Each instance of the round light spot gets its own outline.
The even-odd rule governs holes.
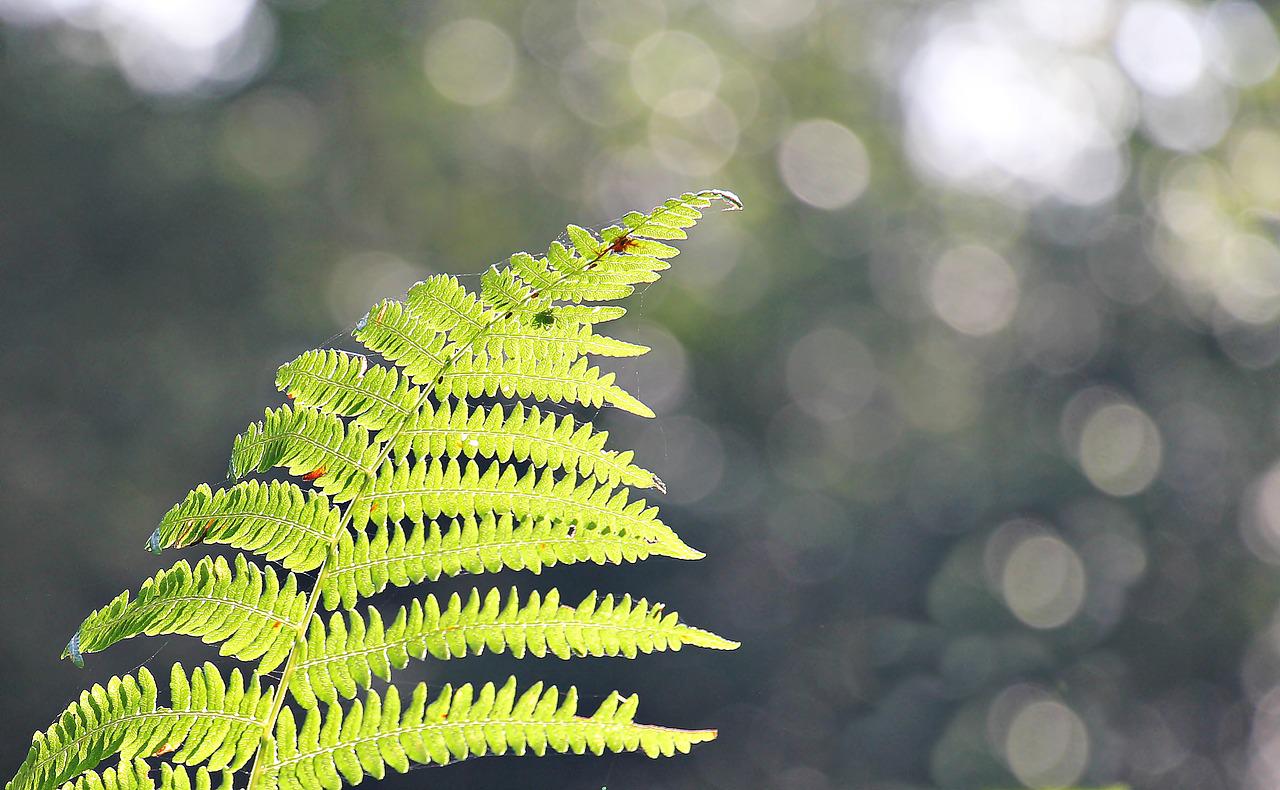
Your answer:
[[[740,29],[762,32],[781,30],[793,27],[807,20],[814,10],[815,4],[814,0],[713,0],[712,5],[716,12]]]
[[[845,126],[827,119],[812,119],[795,124],[787,133],[779,149],[778,159],[781,175],[788,188],[800,200],[819,209],[834,210],[850,204],[862,194],[869,182],[870,166],[866,150],[859,138]]]
[[[1087,45],[1099,39],[1108,29],[1111,21],[1112,7],[1111,0],[1016,0],[1017,10],[1031,29],[1039,36],[1049,40],[1075,46]]]
[[[1239,321],[1255,324],[1268,324],[1280,316],[1280,251],[1268,240],[1260,236],[1249,234],[1232,234],[1222,246],[1216,289],[1219,303]]]
[[[1206,150],[1217,144],[1230,128],[1234,113],[1233,103],[1220,84],[1212,80],[1206,80],[1189,90],[1172,97],[1158,96],[1147,96],[1142,103],[1141,113],[1143,129],[1152,141],[1165,148],[1187,152]]]
[[[1017,277],[1011,266],[998,254],[984,247],[966,246],[948,251],[935,264],[928,280],[928,295],[935,312],[955,330],[965,334],[979,336],[991,334],[1007,326],[1016,311],[1019,293]]]
[[[682,115],[694,113],[704,108],[714,97],[721,79],[721,68],[719,60],[712,49],[701,39],[687,32],[674,31],[655,33],[637,45],[632,54],[630,72],[632,85],[643,101],[651,107],[671,115]]]
[[[404,293],[416,281],[425,276],[425,271],[392,254],[378,251],[364,251],[349,256],[339,261],[331,270],[328,288],[328,305],[335,325],[350,327],[379,299],[390,293]]]
[[[1280,205],[1280,181],[1267,175],[1280,169],[1280,136],[1270,129],[1256,128],[1234,130],[1232,136],[1230,158],[1230,172],[1233,180],[1245,190],[1253,201],[1267,205]]]
[[[1276,463],[1250,486],[1243,526],[1246,544],[1255,555],[1274,564],[1280,564],[1280,463]]]
[[[560,68],[560,92],[564,102],[575,114],[588,122],[602,126],[613,126],[631,119],[643,108],[616,87],[617,73],[622,66],[588,49],[583,49],[566,58]]]
[[[904,142],[914,165],[925,175],[1022,205],[1053,197],[1075,204],[1095,204],[1112,196],[1124,185],[1128,153],[1116,142],[1127,139],[1132,123],[1132,86],[1112,61],[1046,40],[1012,19],[1001,18],[1013,2],[1002,2],[999,11],[987,3],[947,4],[899,71],[904,120]],[[1068,38],[1078,34],[1087,37],[1092,24],[1086,20],[1074,33],[1056,16],[1088,17],[1088,1],[1025,0],[1035,6],[1036,25],[1053,27]]]
[[[483,19],[466,18],[451,22],[433,33],[426,44],[424,62],[427,77],[435,89],[446,98],[458,104],[477,106],[491,103],[506,96],[514,81],[516,62],[516,52],[512,40],[502,29]]]
[[[1084,601],[1086,584],[1083,564],[1075,551],[1060,539],[1049,533],[1029,534],[1008,552],[1001,574],[1000,587],[1007,606],[1020,621],[1033,628],[1050,629],[1064,625],[1077,615]]]
[[[0,1],[0,20],[8,17],[7,7],[52,5],[51,11],[74,29],[91,30],[99,34],[106,47],[89,56],[98,61],[109,52],[130,84],[144,93],[171,94],[219,92],[245,82],[264,66],[275,46],[275,17],[253,0],[186,0],[182,2],[99,0],[62,0],[13,3]],[[81,58],[90,53],[87,49],[81,49]]]
[[[1267,14],[1259,5],[1249,0],[1228,0],[1213,4],[1207,13],[1209,50],[1214,69],[1227,81],[1240,86],[1252,86],[1267,80],[1280,64],[1280,45],[1275,28]]]
[[[706,105],[696,112],[674,116],[655,112],[651,117],[649,127],[649,143],[659,161],[670,170],[687,175],[704,176],[715,172],[729,161],[737,147],[739,130],[737,121],[731,109],[717,98],[713,97]]]
[[[1170,96],[1186,91],[1197,83],[1205,67],[1205,52],[1198,23],[1191,10],[1183,3],[1170,0],[1137,0],[1126,9],[1116,32],[1115,47],[1117,58],[1128,74],[1144,90],[1155,95]]]
[[[601,2],[597,0],[578,0],[576,14],[577,27],[588,48],[610,58],[618,57],[624,60],[630,50],[640,38],[665,27],[667,10],[662,0],[628,0],[624,2]]]
[[[220,147],[227,158],[246,174],[268,184],[286,184],[294,182],[305,173],[319,145],[320,132],[318,115],[311,102],[302,95],[284,91],[265,91],[238,101],[229,111],[220,141]]]
[[[1163,451],[1161,438],[1157,427],[1143,411],[1128,403],[1111,403],[1094,410],[1085,421],[1079,440],[1078,459],[1083,471],[1090,481],[1101,490],[1115,496],[1129,496],[1140,492],[1149,486],[1160,469]]]
[[[1005,743],[1005,755],[1011,771],[1026,787],[1063,787],[1075,784],[1082,774],[1087,764],[1089,749],[1088,734],[1081,719],[1066,705],[1052,699],[1040,699],[1026,704],[1013,717]]]
[[[855,336],[839,328],[825,327],[816,330],[803,337],[790,348],[785,367],[788,392],[799,407],[819,420],[832,421],[855,414],[870,401],[879,379],[871,353]]]

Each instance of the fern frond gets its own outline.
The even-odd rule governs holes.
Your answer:
[[[591,334],[590,328],[557,330],[542,338],[528,332],[517,332],[518,321],[501,321],[506,334],[494,336],[487,332],[477,336],[471,345],[480,348],[497,347],[502,355],[456,354],[445,357],[439,334],[409,312],[401,302],[387,301],[378,305],[355,335],[363,344],[397,364],[404,376],[419,386],[433,386],[438,396],[452,395],[460,399],[499,395],[595,406],[611,405],[650,418],[653,412],[613,382],[614,373],[603,374],[579,354],[585,348],[641,353],[640,348]],[[300,378],[292,367],[288,383],[280,384],[305,402],[329,412],[357,418],[362,425],[396,426],[388,415],[404,414],[413,401],[398,393],[387,392],[392,375],[375,366],[368,366],[368,375],[375,375],[383,402],[374,402],[374,390],[349,371],[358,364],[329,356],[323,363],[333,369],[328,379],[343,381],[343,400],[319,403],[316,393],[295,387]],[[557,354],[538,355],[540,349],[550,351],[553,343],[559,346]],[[293,364],[298,369],[306,368],[301,359]],[[375,411],[373,422],[365,415]]]
[[[135,758],[130,760],[123,760],[115,767],[106,769],[102,772],[92,771],[83,774],[73,781],[62,785],[60,790],[158,790],[214,790],[214,776],[203,766],[196,769],[194,781],[184,767],[163,764],[158,786],[151,775],[150,766],[142,759]],[[223,769],[219,774],[218,790],[233,790],[233,779],[231,770]]]
[[[431,457],[474,458],[478,456],[503,461],[531,461],[536,467],[574,471],[585,477],[591,476],[603,484],[665,489],[662,482],[652,473],[632,463],[633,451],[616,452],[603,449],[609,435],[605,432],[593,432],[592,423],[577,423],[572,417],[543,413],[537,408],[516,404],[507,415],[500,405],[487,409],[461,403],[452,409],[447,402],[437,409],[428,403],[393,434],[392,455],[404,461],[410,452],[419,458]],[[379,434],[374,441],[381,441],[384,434]]]
[[[196,543],[222,544],[257,553],[294,571],[311,571],[323,562],[341,524],[341,510],[331,506],[328,498],[315,492],[305,492],[293,483],[249,481],[215,492],[203,483],[167,513],[148,541],[148,547],[157,554],[165,548],[182,548]]]
[[[303,406],[292,409],[286,405],[273,410],[268,409],[262,421],[251,424],[247,430],[235,438],[229,469],[231,478],[240,478],[252,472],[265,472],[274,467],[281,467],[303,478],[337,502],[349,501],[359,495],[370,478],[373,468],[381,456],[381,447],[371,443],[368,430],[357,425],[349,426],[336,416]]]
[[[348,612],[346,622],[339,613],[333,614],[327,627],[318,615],[312,619],[289,690],[304,708],[315,708],[317,699],[332,704],[340,697],[351,699],[375,677],[390,681],[391,669],[403,669],[411,658],[422,660],[428,655],[440,660],[491,652],[509,652],[517,659],[529,654],[539,658],[549,654],[566,660],[573,656],[624,656],[632,659],[640,653],[680,649],[684,644],[715,649],[735,649],[739,644],[680,622],[677,612],[664,612],[664,606],[625,596],[616,601],[610,594],[600,600],[594,592],[575,607],[561,605],[559,592],[553,588],[543,597],[535,590],[523,604],[514,588],[504,600],[499,590],[491,589],[484,595],[473,589],[465,602],[455,593],[443,607],[433,594],[402,608],[387,627],[377,609],[369,608],[367,620],[355,611]]]
[[[527,358],[556,358],[567,355],[578,356],[585,354],[612,357],[630,357],[641,356],[649,351],[649,347],[595,334],[589,324],[561,323],[543,327],[526,320],[513,318],[499,322],[471,347],[478,353],[492,357]]]
[[[406,517],[415,522],[443,515],[449,517],[488,512],[509,513],[581,525],[593,524],[602,531],[637,537],[664,550],[666,556],[695,560],[704,555],[686,545],[670,528],[657,518],[657,508],[647,506],[644,500],[629,501],[627,490],[595,485],[590,479],[578,482],[573,472],[557,480],[549,471],[539,474],[534,468],[519,476],[514,466],[493,461],[483,472],[475,461],[467,461],[465,467],[456,460],[423,459],[416,462],[385,462],[360,503],[369,502],[369,511],[360,508],[353,523],[360,529],[368,520],[378,525]]]
[[[373,430],[383,429],[408,417],[422,399],[422,393],[395,369],[369,364],[364,357],[331,349],[321,349],[308,352],[281,367],[277,374],[277,387],[299,405],[309,406],[327,413],[354,418],[355,424]]]
[[[580,528],[573,524],[528,518],[518,519],[509,514],[498,516],[491,512],[481,517],[470,516],[452,521],[444,529],[436,522],[414,524],[408,533],[401,525],[381,525],[371,535],[364,531],[344,532],[338,541],[330,574],[320,584],[325,609],[353,608],[360,598],[367,598],[391,586],[400,587],[463,573],[494,573],[504,569],[530,571],[538,575],[543,567],[581,562],[606,563],[636,562],[652,555],[670,556],[670,550],[635,536],[600,529],[593,524]]]
[[[361,321],[353,336],[366,347],[394,363],[408,379],[419,384],[429,385],[449,362],[454,350],[447,340],[447,335],[432,322],[414,315],[405,303],[393,300],[384,300],[373,307]]]
[[[633,453],[606,449],[607,435],[587,423],[543,412],[529,401],[613,407],[651,418],[654,414],[588,358],[644,354],[646,347],[597,334],[593,327],[624,315],[624,308],[588,304],[623,297],[659,277],[677,251],[664,241],[681,238],[714,200],[741,207],[733,195],[712,190],[670,199],[646,214],[633,213],[597,233],[575,225],[543,255],[518,254],[483,273],[476,293],[446,274],[415,284],[403,300],[376,303],[352,334],[387,364],[331,348],[311,351],[280,367],[276,383],[292,403],[270,411],[235,439],[229,473],[234,478],[281,468],[313,484],[314,492],[290,482],[240,482],[218,491],[201,485],[167,513],[147,543],[154,552],[201,543],[228,545],[284,565],[285,571],[255,566],[244,555],[179,562],[88,616],[62,654],[81,666],[85,654],[138,635],[183,634],[218,644],[223,654],[259,664],[249,680],[238,669],[225,678],[210,664],[190,673],[173,666],[168,708],[158,706],[155,679],[145,670],[84,692],[34,744],[8,790],[211,790],[221,771],[221,790],[231,790],[232,773],[254,760],[246,787],[337,787],[418,763],[444,763],[489,753],[643,751],[653,757],[683,752],[716,734],[634,724],[635,699],[611,694],[592,716],[576,716],[577,694],[535,685],[518,695],[515,684],[445,687],[433,702],[420,684],[403,710],[394,686],[382,696],[367,687],[415,658],[447,659],[487,651],[536,656],[627,656],[690,645],[731,650],[738,644],[682,623],[658,603],[593,594],[576,607],[561,605],[558,592],[501,595],[497,590],[441,600],[432,594],[401,609],[388,626],[378,611],[317,616],[318,607],[353,609],[362,597],[446,575],[540,569],[560,563],[622,563],[650,557],[699,558],[631,488],[665,488],[653,474],[633,463]],[[260,676],[282,666],[279,686],[263,691]],[[299,574],[316,571],[312,589],[301,592]],[[475,403],[480,398],[524,401],[511,406]],[[117,767],[96,769],[103,760],[119,755]],[[145,761],[164,757],[157,776]]]
[[[407,294],[407,305],[414,315],[428,326],[439,332],[460,333],[467,337],[483,331],[494,318],[487,312],[473,293],[460,284],[456,277],[448,275],[435,275],[414,285]]]
[[[288,655],[307,608],[307,596],[297,590],[297,578],[291,573],[285,574],[283,584],[271,568],[260,569],[237,554],[234,572],[223,557],[202,559],[193,568],[184,560],[143,583],[134,599],[125,590],[108,605],[94,612],[83,622],[62,656],[79,660],[80,654],[100,651],[120,641],[139,635],[177,634],[199,637],[206,643],[221,643],[220,652],[243,660],[262,659],[260,671],[270,671]]]
[[[150,776],[150,768],[146,762],[137,758],[127,760],[123,760],[117,765],[101,771],[88,771],[77,778],[61,785],[61,790],[153,790],[155,785]]]
[[[544,325],[549,326],[571,324],[578,324],[591,325],[617,320],[626,315],[626,309],[620,306],[608,305],[575,305],[555,305],[544,311],[545,317]]]
[[[314,709],[307,713],[300,730],[289,708],[282,710],[263,773],[265,785],[286,790],[320,787],[335,788],[360,782],[365,775],[382,778],[388,766],[402,774],[414,763],[443,765],[473,756],[556,752],[582,754],[641,750],[650,757],[687,753],[692,745],[716,738],[715,730],[682,730],[634,723],[637,698],[610,694],[590,717],[577,716],[577,691],[571,686],[561,700],[557,687],[536,683],[518,696],[514,677],[500,688],[488,682],[477,691],[468,683],[455,690],[447,684],[430,704],[425,684],[418,684],[403,712],[398,691],[392,685],[383,697],[372,691],[345,710],[333,705],[326,714]]]
[[[503,319],[509,319],[515,316],[526,318],[549,307],[552,302],[550,287],[544,292],[520,280],[510,268],[491,267],[483,273],[481,278],[480,299],[483,304]]]
[[[620,387],[613,384],[615,374],[611,372],[603,374],[597,366],[590,366],[586,358],[565,354],[558,357],[540,359],[535,357],[513,359],[482,356],[462,357],[441,379],[437,387],[439,393],[452,395],[460,399],[494,396],[532,398],[536,400],[580,404],[597,408],[607,404],[644,417],[654,417],[652,410]]]
[[[412,314],[404,302],[386,300],[376,303],[361,322],[362,326],[351,334],[366,347],[393,362],[413,383],[428,384],[448,365],[454,351],[445,334],[426,321]]]
[[[5,790],[47,790],[69,781],[117,753],[124,759],[166,754],[171,761],[188,765],[206,764],[213,771],[241,768],[256,751],[272,700],[272,689],[263,691],[256,676],[247,682],[237,669],[225,680],[211,663],[193,671],[189,677],[179,663],[171,671],[169,708],[159,707],[156,680],[144,667],[134,676],[112,678],[105,687],[96,684],[70,705],[47,731],[36,733],[27,757]]]
[[[206,768],[202,766],[195,770],[193,780],[183,766],[173,766],[166,763],[161,765],[162,769],[159,790],[214,790],[213,773]],[[233,772],[229,769],[222,769],[218,774],[219,783],[216,790],[234,790]]]
[[[670,198],[647,214],[632,212],[623,217],[622,226],[605,227],[599,238],[586,229],[571,224],[566,230],[571,244],[552,243],[546,258],[535,258],[526,254],[514,255],[505,271],[524,283],[541,298],[576,302],[620,299],[632,294],[634,284],[657,280],[658,272],[668,267],[666,260],[679,251],[659,241],[685,238],[685,231],[701,218],[701,209],[710,205],[713,200],[721,200],[733,208],[741,208],[741,202],[732,194],[719,190]]]

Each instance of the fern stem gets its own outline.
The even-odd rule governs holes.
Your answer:
[[[271,711],[264,724],[262,739],[264,743],[269,739],[289,691],[289,683],[297,665],[297,643],[305,638],[306,629],[315,612],[322,594],[323,584],[332,565],[336,546],[341,535],[351,522],[356,506],[364,500],[364,495],[353,498],[345,509],[339,525],[331,539],[326,557],[318,571],[314,585],[309,594],[306,612],[295,631],[295,642],[284,667]],[[432,383],[424,387],[412,410],[402,417],[395,431],[387,438],[379,455],[370,468],[376,470],[390,457],[396,441],[411,421],[411,415],[418,412],[425,405],[441,378],[473,345],[495,321],[490,321],[477,328],[466,342],[461,344],[451,357],[436,374]],[[247,790],[255,790],[262,770],[262,745],[260,744],[254,758]],[[371,473],[365,486],[371,486],[375,479]]]
[[[306,611],[295,629],[295,641],[284,666],[269,715],[264,723],[261,741],[255,753],[247,790],[256,790],[265,766],[262,759],[263,745],[270,740],[277,720],[289,692],[290,681],[297,666],[297,643],[304,639],[307,627],[319,603],[324,582],[332,566],[338,539],[351,522],[357,505],[365,498],[361,495],[353,498],[344,511],[339,525],[330,541],[326,558],[318,570],[315,582],[309,594]],[[403,416],[396,428],[386,439],[379,455],[370,468],[376,470],[390,457],[397,440],[411,421],[411,416],[421,410],[445,375],[462,357],[471,352],[476,342],[506,317],[496,316],[477,326],[468,339],[459,345],[456,350],[434,375],[430,383],[425,386],[411,411]],[[740,208],[741,204],[736,197],[718,190],[705,190],[695,194],[699,197],[708,197],[725,202],[732,208]],[[610,251],[610,246],[604,245],[586,267],[592,267]],[[524,295],[520,306],[524,306],[537,297],[532,290]],[[563,274],[550,284],[552,289],[572,275]],[[663,211],[656,211],[649,216],[649,222],[662,215]],[[643,229],[643,225],[626,231],[627,236]],[[371,474],[366,487],[373,485],[374,478]]]
[[[363,495],[352,499],[345,509],[338,527],[331,538],[325,559],[318,570],[314,585],[309,593],[306,610],[295,630],[295,641],[284,666],[271,710],[264,724],[262,744],[270,740],[277,719],[289,692],[289,683],[297,665],[298,642],[304,639],[307,627],[315,612],[320,600],[325,580],[332,566],[337,542],[350,523],[356,508],[364,499]],[[395,440],[410,422],[410,414],[418,412],[427,401],[434,387],[424,387],[412,411],[404,416],[396,430],[385,443],[377,458],[370,468],[376,470],[391,454]],[[261,743],[255,753],[247,790],[255,790],[262,772],[263,764],[261,757],[263,749]],[[464,354],[466,349],[483,332],[482,327],[468,343],[462,346],[441,370],[445,370]],[[369,474],[366,486],[372,485],[374,478],[373,474]]]

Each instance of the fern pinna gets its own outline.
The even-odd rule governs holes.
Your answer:
[[[335,349],[312,350],[280,368],[277,382],[288,401],[235,438],[227,488],[199,486],[166,514],[146,544],[154,552],[198,544],[221,544],[261,556],[280,570],[239,555],[178,562],[87,617],[63,652],[74,661],[134,635],[184,634],[220,645],[221,654],[257,664],[251,671],[172,667],[165,706],[155,678],[144,668],[83,693],[34,743],[7,790],[231,787],[242,768],[249,789],[339,787],[418,764],[440,764],[488,754],[643,750],[648,756],[669,756],[715,737],[713,730],[685,730],[635,723],[636,697],[612,693],[589,715],[579,714],[576,689],[506,683],[377,691],[371,687],[414,659],[451,659],[492,651],[520,657],[633,656],[687,645],[730,650],[737,644],[683,623],[660,603],[593,593],[575,606],[563,603],[558,592],[477,591],[443,600],[429,594],[390,615],[357,604],[381,591],[450,576],[582,562],[621,563],[652,557],[699,558],[633,489],[665,489],[628,451],[606,450],[606,434],[575,418],[542,410],[533,401],[612,407],[649,417],[652,412],[587,358],[644,354],[647,348],[596,334],[595,325],[621,317],[623,308],[588,304],[619,299],[659,277],[689,228],[714,201],[741,208],[732,193],[711,190],[670,199],[647,214],[632,212],[597,234],[574,225],[542,258],[522,253],[483,274],[478,295],[445,274],[417,283],[402,301],[381,301],[358,323],[353,336],[388,365]],[[308,485],[242,478],[282,467]],[[120,763],[101,770],[98,764],[118,754]]]

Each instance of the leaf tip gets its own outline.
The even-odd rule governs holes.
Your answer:
[[[78,629],[66,646],[60,658],[70,658],[73,664],[78,668],[84,669],[85,664],[82,653],[80,649],[80,634]]]
[[[729,190],[721,189],[708,189],[699,194],[720,200],[726,204],[724,211],[739,211],[744,209],[744,204],[737,194]]]

